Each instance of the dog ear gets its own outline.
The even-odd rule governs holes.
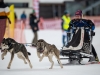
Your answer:
[[[37,48],[38,39],[36,43],[35,44]]]
[[[37,42],[35,43],[31,43],[31,44],[33,47],[37,47]]]
[[[8,38],[8,42],[10,43],[14,40],[12,38]]]
[[[3,38],[2,42],[3,42],[7,39]]]
[[[42,40],[44,44],[45,47],[47,43],[46,42],[46,41]]]
[[[37,48],[38,39],[37,42],[36,41],[35,45]]]

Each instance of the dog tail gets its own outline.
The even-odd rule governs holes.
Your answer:
[[[30,54],[32,53],[28,52],[27,51],[28,55],[32,55]]]

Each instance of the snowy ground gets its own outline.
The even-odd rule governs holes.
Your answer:
[[[31,47],[27,46],[27,49],[30,53],[31,51],[31,56],[29,56],[30,59],[33,66],[33,67],[31,70],[28,64],[24,64],[24,62],[22,60],[18,59],[16,55],[15,56],[11,66],[11,69],[7,69],[7,66],[9,62],[10,58],[10,53],[9,53],[6,55],[4,60],[1,60],[0,58],[0,75],[100,75],[100,64],[84,65],[64,65],[62,66],[65,68],[61,69],[55,58],[54,56],[53,58],[54,62],[54,66],[53,69],[48,69],[51,65],[47,58],[46,57],[41,61],[43,62],[39,62],[39,60],[36,54],[36,49]],[[62,40],[61,42],[62,37],[61,34],[62,36],[61,30],[42,30],[38,32],[39,36],[39,39],[46,39],[44,40],[51,44],[55,44],[59,50],[60,48],[61,50],[62,44]],[[98,54],[100,60],[100,49],[99,51],[100,45],[100,40],[99,42],[100,36],[100,28],[96,28],[95,33],[96,31],[96,36],[94,37],[93,44]],[[31,30],[26,30],[25,33],[25,35],[27,43],[31,43],[33,36],[33,34]],[[66,64],[67,62],[67,60],[61,60],[62,64]],[[86,58],[85,60],[84,58],[83,62],[87,62]],[[1,52],[0,54],[1,55]],[[1,56],[0,57],[1,59]]]

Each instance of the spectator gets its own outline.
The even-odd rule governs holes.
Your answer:
[[[67,44],[69,40],[69,36],[70,37],[68,32],[70,31],[68,31],[70,20],[70,19],[68,11],[66,11],[65,9],[64,14],[62,17],[62,21],[61,25],[63,33],[62,38],[63,45],[64,47],[66,42]]]
[[[39,20],[38,19],[36,16],[35,10],[32,10],[34,11],[30,14],[30,18],[29,21],[30,19],[29,23],[30,21],[30,26],[34,34],[34,37],[32,41],[32,46],[36,46],[35,45],[38,39],[38,35],[37,31],[39,30],[38,25]]]
[[[25,22],[27,17],[26,16],[25,11],[23,11],[23,13],[21,15],[21,19],[24,25],[26,26]]]
[[[22,19],[26,19],[27,18],[24,10],[23,13],[22,13],[20,18]]]

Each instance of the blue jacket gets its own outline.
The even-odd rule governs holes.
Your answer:
[[[70,25],[68,26],[73,27],[88,27],[93,30],[95,29],[95,25],[94,24],[91,20],[83,19],[73,19],[70,23]]]
[[[22,14],[21,17],[21,19],[26,19],[26,15],[24,14]]]

